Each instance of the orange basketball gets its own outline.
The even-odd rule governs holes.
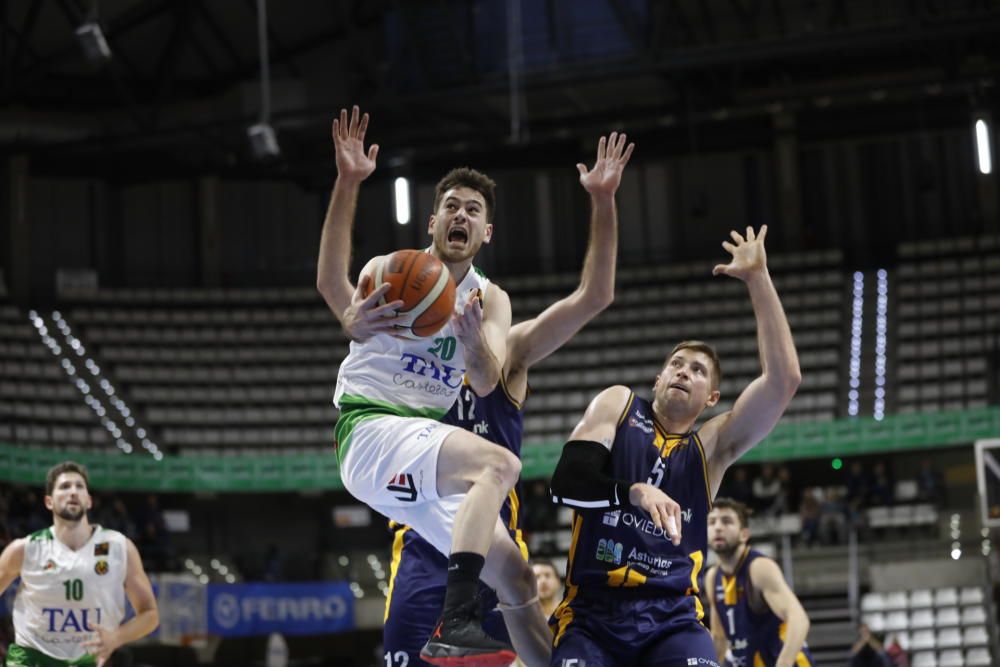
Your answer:
[[[440,260],[429,253],[418,250],[400,250],[382,258],[375,267],[375,274],[369,290],[388,282],[392,286],[380,302],[387,303],[398,299],[404,302],[398,314],[405,317],[408,325],[400,328],[396,335],[408,338],[423,338],[435,334],[446,324],[453,314],[456,294],[456,286],[448,270]]]

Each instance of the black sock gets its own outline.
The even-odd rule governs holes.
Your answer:
[[[457,607],[466,603],[474,598],[478,590],[480,574],[484,566],[485,560],[484,556],[471,552],[457,552],[450,555],[448,561],[448,571],[446,595],[444,605],[444,615],[446,616]]]

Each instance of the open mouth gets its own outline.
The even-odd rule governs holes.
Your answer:
[[[448,243],[459,243],[464,244],[468,242],[469,236],[466,229],[459,227],[455,227],[450,230],[447,237]]]
[[[668,386],[672,389],[677,389],[684,392],[684,393],[688,394],[690,393],[688,389],[683,385],[678,383],[675,383]]]

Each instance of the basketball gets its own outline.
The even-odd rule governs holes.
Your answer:
[[[448,270],[439,259],[424,251],[408,249],[396,251],[382,258],[377,264],[368,292],[386,282],[392,286],[380,302],[384,304],[398,299],[404,303],[398,314],[405,317],[409,325],[401,327],[395,335],[410,338],[425,338],[438,332],[448,321],[453,313],[456,295],[456,286]]]

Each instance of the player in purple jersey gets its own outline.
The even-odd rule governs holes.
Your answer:
[[[583,326],[611,303],[614,293],[617,240],[617,216],[614,197],[633,149],[624,136],[613,132],[607,140],[603,137],[599,140],[594,167],[577,164],[581,184],[591,197],[590,235],[579,286],[573,293],[551,305],[535,317],[512,326],[507,339],[507,361],[498,387],[487,396],[478,396],[468,387],[463,387],[458,400],[443,421],[474,432],[520,456],[523,430],[523,407],[528,394],[528,370],[563,345]],[[383,637],[386,664],[392,667],[425,665],[419,655],[424,636],[429,632],[444,599],[447,559],[408,525],[395,525],[392,566]],[[519,487],[514,488],[501,510],[501,518],[525,559],[529,554],[520,534],[521,520]],[[515,626],[520,616],[545,617],[536,598],[527,606],[501,605],[508,628]],[[502,639],[505,625],[491,614],[486,620],[486,630]],[[493,595],[484,595],[484,602],[492,609]]]
[[[714,268],[713,274],[735,277],[747,285],[755,313],[762,372],[738,397],[732,409],[707,421],[696,433],[694,427],[701,412],[719,402],[720,363],[712,346],[691,340],[675,346],[655,381],[652,402],[636,398],[626,386],[612,386],[595,397],[566,444],[550,485],[554,501],[575,508],[566,595],[554,617],[555,641],[551,665],[561,667],[586,663],[587,667],[717,665],[713,643],[701,621],[704,611],[698,598],[698,577],[707,549],[707,516],[726,469],[772,430],[794,394],[801,379],[796,351],[788,323],[767,269],[764,243],[766,226],[757,235],[749,226],[744,237],[733,230],[731,242],[722,243],[733,259]]]
[[[795,594],[789,587],[776,563],[751,547],[747,507],[742,503],[726,498],[716,498],[708,518],[709,542],[721,561],[706,572],[705,587],[711,610],[711,633],[721,663],[725,658],[731,667],[810,667],[812,660],[805,641],[810,625],[809,618]]]

